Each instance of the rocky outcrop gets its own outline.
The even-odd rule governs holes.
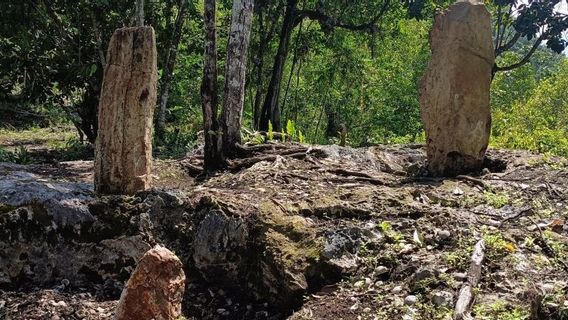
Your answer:
[[[430,36],[432,55],[426,73],[421,81],[420,96],[421,114],[427,137],[428,166],[431,174],[438,176],[450,176],[481,169],[488,143],[491,129],[490,96],[491,71],[494,64],[494,51],[492,41],[491,16],[481,0],[464,0],[457,2],[447,10],[437,15]]]
[[[156,103],[157,73],[156,61],[157,57],[154,31],[152,27],[137,27],[117,29],[110,40],[100,100],[98,120],[98,134],[96,146],[95,169],[95,190],[101,194],[133,194],[139,191],[148,189],[151,184],[153,114]]]
[[[122,293],[115,315],[115,320],[133,320],[144,319],[167,320],[178,320],[181,316],[181,303],[183,296],[185,284],[185,276],[182,263],[171,251],[161,246],[157,246],[144,254],[127,283]]]
[[[309,188],[305,181],[281,186],[299,188],[293,191],[283,190],[270,194],[264,189],[238,189],[235,177],[229,173],[210,179],[214,187],[204,184],[188,190],[168,191],[148,190],[132,196],[117,195],[96,197],[92,195],[92,185],[44,179],[24,171],[26,167],[12,168],[5,173],[0,166],[0,191],[4,190],[0,205],[0,289],[35,287],[52,288],[66,283],[65,288],[102,288],[107,298],[117,298],[142,255],[159,242],[176,253],[186,270],[192,270],[192,280],[243,291],[250,299],[267,301],[273,307],[287,309],[299,305],[306,293],[355,271],[362,262],[357,256],[360,246],[377,241],[376,225],[365,222],[375,213],[367,200],[380,195],[368,187],[357,188],[355,192],[341,196],[326,193],[330,182],[323,180],[314,185],[324,188],[316,194],[304,194]],[[326,166],[340,166],[344,159],[365,164],[367,172],[404,170],[413,157],[421,157],[418,151],[410,156],[377,149],[330,148]],[[254,186],[260,175],[273,174],[273,164],[262,162],[239,173],[238,184]],[[324,228],[322,222],[341,217],[352,219],[349,223]],[[317,172],[317,178],[336,179],[335,173]],[[294,202],[287,202],[288,194],[296,195]],[[303,164],[302,160],[295,164],[280,162],[283,166]],[[347,178],[346,183],[358,182]],[[350,202],[361,204],[355,208]]]

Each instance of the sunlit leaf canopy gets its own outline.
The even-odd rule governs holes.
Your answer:
[[[332,1],[296,0],[297,19],[291,33],[280,81],[278,104],[283,126],[291,119],[309,143],[327,143],[337,141],[340,125],[346,125],[348,143],[355,145],[378,143],[420,141],[422,134],[418,100],[419,82],[429,58],[428,33],[436,12],[448,7],[453,1],[415,0]],[[72,121],[96,134],[96,113],[106,47],[114,29],[134,25],[134,1],[84,0],[24,0],[0,2],[0,111],[11,125],[28,126]],[[566,49],[567,12],[557,9],[568,5],[565,0],[492,0],[485,2],[492,14],[497,61],[493,86],[494,109],[508,108],[529,98],[532,90],[538,90],[540,82],[562,70],[558,66],[565,57],[555,54]],[[203,1],[189,0],[145,0],[146,23],[156,29],[160,86],[164,82],[165,66],[174,33],[176,18],[182,4],[188,5],[172,74],[166,111],[167,129],[166,141],[156,141],[168,151],[173,146],[180,152],[194,146],[198,132],[201,128],[200,91],[203,59]],[[257,0],[255,4],[250,49],[248,53],[243,126],[255,130],[255,109],[264,104],[273,72],[287,4],[293,0]],[[217,1],[218,70],[225,70],[226,44],[232,0]],[[218,84],[223,84],[224,73],[219,71]],[[534,79],[529,88],[524,88],[528,79]]]

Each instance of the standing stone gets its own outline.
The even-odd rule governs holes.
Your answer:
[[[152,134],[153,114],[156,102],[157,78],[157,57],[155,35],[152,27],[130,27],[116,30],[111,39],[107,54],[107,60],[100,99],[98,121],[98,134],[96,146],[95,171],[95,191],[100,194],[132,194],[149,188],[151,184],[152,146]]]
[[[157,246],[145,253],[138,263],[138,265],[128,281],[122,293],[115,315],[115,320],[138,320],[143,319],[166,320],[177,320],[182,316],[181,311],[181,306],[185,285],[185,275],[182,268],[183,266],[180,260],[170,251],[164,247]]]
[[[430,36],[432,56],[425,74],[421,81],[420,96],[421,114],[427,138],[427,150],[430,174],[437,176],[451,176],[481,169],[488,143],[491,129],[490,98],[491,71],[494,64],[494,51],[492,39],[491,16],[481,0],[461,0],[437,15]]]

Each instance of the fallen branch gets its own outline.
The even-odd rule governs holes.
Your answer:
[[[251,156],[255,154],[256,153],[262,153],[266,151],[274,151],[278,149],[286,149],[289,147],[288,146],[284,144],[269,143],[265,143],[263,144],[248,146],[244,146],[240,144],[236,144],[236,149],[238,153],[244,157]]]
[[[346,177],[347,178],[327,178],[326,180],[334,182],[348,182],[348,183],[356,181],[361,182],[366,182],[375,185],[388,185],[384,181],[366,173],[358,171],[347,170],[345,169],[337,168],[335,169],[328,169],[324,171],[326,172]]]
[[[542,229],[532,218],[528,217],[527,218],[536,226],[539,233],[539,237],[535,239],[535,244],[536,244],[542,248],[542,250],[545,254],[547,256],[556,260],[562,267],[567,274],[568,272],[568,264],[560,259],[554,250],[548,243],[546,240],[544,233]]]
[[[375,185],[379,185],[383,186],[386,185],[390,185],[383,181],[375,178],[356,177],[350,178],[347,177],[343,178],[338,177],[334,178],[326,178],[325,180],[336,183],[345,183],[362,182],[366,182]]]
[[[487,189],[489,188],[488,186],[483,180],[469,176],[465,175],[459,175],[455,178],[457,179],[464,180],[470,182],[483,188],[483,189]]]
[[[524,208],[523,208],[514,214],[505,218],[500,222],[499,227],[502,227],[505,223],[506,222],[516,219],[527,213],[529,213],[533,212],[533,209],[530,207],[526,207]]]
[[[189,163],[188,161],[185,161],[181,163],[181,165],[185,170],[189,176],[195,177],[201,175],[203,172],[203,167]]]
[[[326,172],[348,177],[350,176],[368,178],[373,179],[377,179],[376,178],[366,173],[358,171],[354,171],[338,168],[336,169],[327,169]]]
[[[232,171],[237,171],[248,168],[259,162],[265,161],[270,162],[274,162],[280,157],[299,159],[302,160],[307,158],[311,154],[309,149],[304,152],[297,152],[293,153],[285,152],[280,153],[257,156],[241,159],[229,160],[227,168]]]
[[[485,246],[484,241],[480,239],[476,244],[473,252],[471,256],[471,261],[466,284],[460,290],[454,311],[454,319],[458,320],[465,319],[473,319],[469,313],[470,308],[472,304],[474,296],[473,289],[478,285],[481,278],[482,263],[484,259],[485,253],[484,254]]]
[[[265,161],[272,162],[276,161],[278,155],[267,155],[263,156],[259,156],[241,159],[228,161],[228,169],[232,171],[238,171],[242,169],[248,168],[259,162]]]

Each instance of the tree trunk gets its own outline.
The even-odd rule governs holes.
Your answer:
[[[336,112],[335,108],[331,105],[329,104],[324,107],[327,119],[327,124],[325,134],[326,138],[338,137],[340,136],[340,132],[341,126],[339,122],[337,110]]]
[[[265,32],[264,24],[263,5],[259,9],[259,46],[257,54],[257,59],[255,59],[255,65],[257,73],[256,76],[256,91],[254,100],[253,105],[253,128],[258,130],[260,115],[260,105],[262,98],[263,77],[264,61],[264,57],[265,49],[267,45],[267,41],[264,37]]]
[[[231,26],[228,43],[225,76],[224,101],[222,110],[221,121],[223,148],[224,154],[231,157],[235,155],[236,144],[241,143],[241,135],[240,133],[245,91],[246,60],[251,28],[254,0],[236,0],[233,2]]]
[[[90,143],[95,143],[97,137],[98,129],[97,111],[99,103],[100,89],[100,85],[97,79],[90,79],[90,80],[83,96],[83,100],[77,106],[76,110],[80,120],[76,122],[75,125],[87,138]],[[97,72],[97,74],[102,74],[102,72]]]
[[[166,58],[164,71],[161,82],[159,111],[157,122],[157,134],[161,139],[165,130],[166,124],[166,112],[173,71],[174,70],[177,56],[177,52],[181,38],[183,26],[185,21],[186,5],[186,1],[182,1],[180,5],[179,12],[176,20],[172,38],[171,39],[169,51]]]
[[[259,127],[261,131],[267,131],[269,121],[272,123],[274,131],[279,131],[282,129],[280,119],[280,112],[278,102],[280,91],[280,85],[282,80],[284,67],[288,53],[288,49],[292,32],[295,25],[297,6],[298,0],[288,0],[284,19],[280,35],[279,47],[275,59],[271,78],[261,113],[260,123]]]
[[[204,0],[204,20],[205,34],[204,45],[205,49],[204,60],[204,73],[201,88],[202,103],[205,147],[204,148],[204,170],[208,171],[215,170],[222,168],[224,164],[224,159],[221,147],[221,135],[217,118],[217,61],[215,15],[215,0]]]
[[[132,194],[150,187],[151,183],[152,148],[152,132],[153,114],[156,103],[157,71],[157,56],[154,30],[150,27],[135,27],[116,30],[111,39],[107,55],[107,64],[104,75],[99,107],[98,133],[95,162],[95,191],[100,194]]]
[[[140,27],[144,26],[144,0],[136,0],[136,24],[139,28]]]
[[[267,5],[266,1],[258,7],[259,31],[258,29],[259,39],[257,55],[255,60],[256,74],[256,89],[253,108],[253,126],[255,130],[259,129],[260,118],[261,114],[263,92],[265,59],[265,55],[269,45],[273,37],[278,20],[278,14],[281,4],[278,5],[272,14],[268,14],[267,20],[270,21],[269,28],[266,28],[265,21],[264,10]]]

